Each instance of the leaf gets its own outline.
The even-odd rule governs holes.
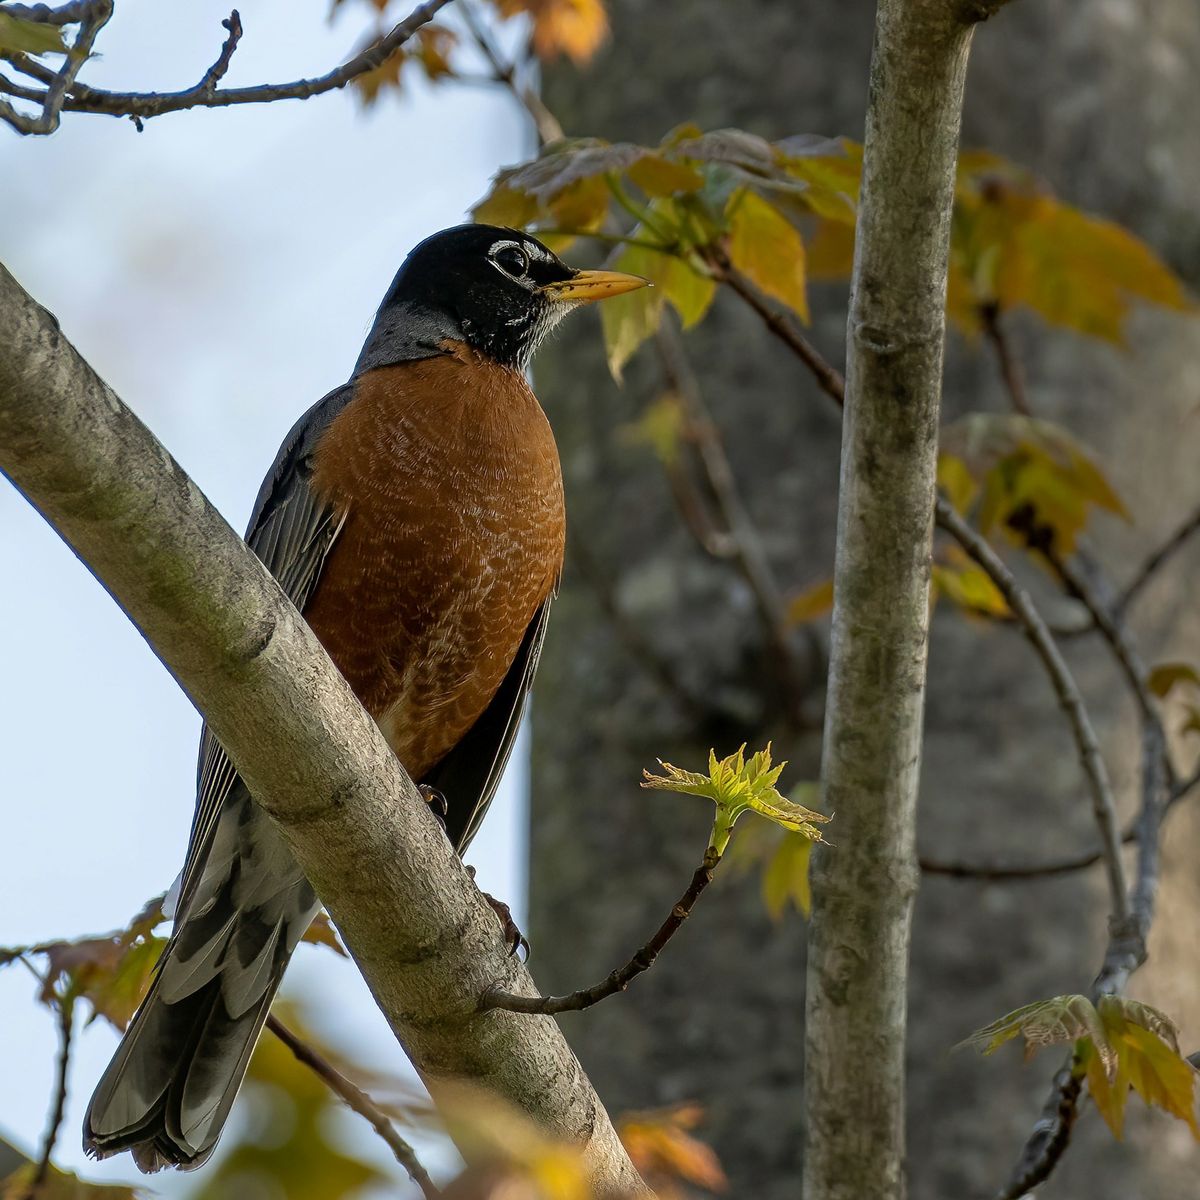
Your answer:
[[[787,618],[790,623],[798,625],[822,617],[832,609],[834,601],[834,582],[831,577],[808,587],[795,595],[789,600],[787,608]]]
[[[533,27],[533,46],[537,55],[544,60],[566,53],[578,66],[589,62],[608,35],[608,18],[603,0],[496,0],[497,8],[502,17],[509,18],[525,12],[531,18]]]
[[[630,165],[626,172],[629,179],[650,197],[666,197],[681,193],[691,193],[702,187],[705,181],[703,175],[691,166],[671,160],[658,153],[648,152]]]
[[[1085,1037],[1090,1038],[1107,1071],[1111,1071],[1116,1064],[1116,1055],[1107,1038],[1104,1027],[1096,1010],[1088,998],[1077,994],[1068,994],[1023,1006],[971,1034],[956,1047],[975,1046],[990,1054],[1009,1041],[1018,1037],[1023,1037],[1027,1058],[1043,1046],[1074,1042]]]
[[[46,1177],[36,1192],[38,1200],[137,1200],[139,1192],[128,1186],[91,1183],[70,1172],[59,1169],[52,1164]],[[36,1164],[23,1153],[4,1138],[0,1137],[0,1161],[6,1174],[0,1175],[0,1200],[27,1200],[37,1171]]]
[[[13,53],[24,53],[37,56],[49,53],[66,54],[66,47],[61,27],[0,12],[0,52]]]
[[[729,256],[734,266],[752,280],[763,292],[790,307],[807,323],[809,316],[806,290],[804,245],[798,230],[777,208],[752,190],[744,189],[732,196],[727,212],[730,225]]]
[[[689,1183],[711,1192],[728,1189],[728,1181],[714,1150],[689,1132],[703,1120],[703,1109],[696,1103],[685,1103],[668,1108],[623,1114],[617,1121],[617,1132],[638,1171],[645,1176],[656,1194],[665,1199],[685,1195],[675,1185],[675,1180]]]
[[[1200,688],[1200,673],[1189,664],[1181,662],[1158,664],[1147,674],[1146,685],[1151,693],[1160,698],[1166,698],[1175,687],[1185,683]]]
[[[1085,996],[1067,995],[1023,1007],[970,1036],[963,1044],[981,1045],[988,1054],[1011,1038],[1025,1036],[1027,1055],[1043,1045],[1076,1041],[1077,1069],[1085,1076],[1096,1106],[1116,1137],[1122,1135],[1126,1099],[1131,1086],[1148,1105],[1158,1107],[1186,1122],[1199,1142],[1200,1130],[1196,1114],[1197,1072],[1179,1052],[1176,1026],[1167,1015],[1144,1003],[1108,993],[1100,997],[1095,1007]]]
[[[943,450],[959,458],[982,488],[977,524],[985,535],[998,526],[1013,535],[1019,543],[1028,542],[1031,527],[1046,532],[1060,553],[1070,553],[1095,508],[1129,519],[1127,510],[1088,451],[1064,430],[1048,422],[1011,414],[976,413],[947,427],[943,432]]]
[[[1089,215],[1056,199],[1027,171],[993,155],[967,154],[960,160],[951,253],[969,287],[974,306],[995,302],[1002,311],[1019,306],[1029,307],[1049,323],[1120,344],[1131,301],[1136,299],[1179,311],[1193,311],[1196,306],[1181,283],[1145,243],[1112,222]]]
[[[969,614],[997,617],[1010,616],[1010,609],[1003,595],[990,576],[957,545],[952,543],[944,552],[947,562],[933,562],[931,570],[932,580],[937,595],[944,596]]]
[[[781,919],[790,903],[807,918],[811,911],[811,894],[809,876],[809,866],[813,841],[807,837],[794,833],[785,833],[767,864],[762,876],[762,896],[769,915],[775,920]]]
[[[342,957],[349,957],[326,911],[320,910],[306,931],[301,940],[311,944],[327,946]]]
[[[966,514],[979,491],[979,484],[963,459],[943,450],[939,455],[937,463],[937,487],[944,492],[952,505],[961,514]]]
[[[601,307],[601,319],[609,368],[615,380],[620,383],[624,366],[641,344],[655,333],[661,323],[665,297],[661,288],[643,288],[608,299]],[[620,253],[612,264],[613,269],[651,277],[647,272],[658,267],[661,255],[637,246],[628,246]]]
[[[685,423],[685,414],[677,393],[668,390],[663,392],[645,408],[638,419],[621,427],[619,433],[626,444],[648,446],[665,466],[672,466],[677,460]]]
[[[691,772],[659,760],[665,774],[660,776],[644,770],[641,786],[648,789],[665,790],[709,798],[717,805],[717,813],[710,844],[719,856],[724,853],[735,822],[746,811],[756,812],[786,829],[802,834],[813,841],[824,841],[816,825],[830,821],[830,817],[789,800],[779,793],[774,785],[787,762],[772,765],[770,745],[746,759],[744,743],[735,753],[721,760],[710,749],[708,774]]]

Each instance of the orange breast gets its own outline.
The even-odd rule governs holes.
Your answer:
[[[331,426],[316,452],[313,487],[347,516],[304,615],[409,772],[419,780],[457,743],[487,706],[511,664],[530,620],[552,589],[561,570],[565,527],[561,473],[554,439],[540,406],[521,375],[456,344],[450,354],[370,372],[359,381],[353,398]]]

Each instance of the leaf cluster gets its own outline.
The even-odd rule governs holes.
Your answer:
[[[800,834],[810,841],[824,841],[818,825],[828,822],[830,817],[784,797],[774,786],[787,762],[772,765],[771,744],[746,759],[744,744],[733,754],[719,760],[710,749],[708,773],[688,771],[660,760],[664,775],[656,775],[647,770],[643,772],[642,787],[705,797],[713,801],[717,810],[709,845],[718,857],[724,853],[736,821],[745,811],[755,812],[787,830]]]
[[[1131,1088],[1150,1106],[1157,1107],[1185,1122],[1200,1141],[1200,1124],[1197,1120],[1197,1070],[1179,1052],[1177,1029],[1169,1017],[1149,1005],[1112,994],[1102,995],[1095,1005],[1084,995],[1062,995],[1024,1006],[972,1034],[961,1045],[978,1046],[988,1055],[1012,1039],[1023,1038],[1027,1058],[1043,1046],[1073,1043],[1075,1048],[1075,1070],[1086,1078],[1092,1098],[1115,1137],[1121,1138],[1127,1099]]]

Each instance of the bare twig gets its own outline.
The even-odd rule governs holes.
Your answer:
[[[1126,587],[1113,607],[1113,612],[1117,618],[1123,617],[1132,603],[1161,567],[1188,542],[1190,538],[1200,530],[1200,507],[1174,531],[1160,547],[1149,556],[1132,580]]]
[[[1000,323],[999,305],[993,302],[979,305],[979,313],[984,331],[995,350],[1002,377],[1014,410],[1024,416],[1032,416],[1028,401],[1021,364],[1013,353],[1006,331]]]
[[[472,5],[465,0],[460,0],[459,9],[473,39],[493,71],[492,81],[504,85],[525,109],[533,121],[540,146],[562,139],[564,135],[562,126],[535,89],[519,82],[516,73],[516,64],[503,58]]]
[[[88,3],[68,6],[79,14],[72,17],[72,23],[77,20],[80,25],[73,42],[67,50],[63,65],[48,83],[39,116],[31,117],[19,112],[5,102],[0,100],[0,118],[22,134],[44,135],[54,132],[59,126],[62,109],[79,70],[91,54],[96,37],[112,16],[113,8],[112,0],[92,0]]]
[[[196,88],[200,93],[211,95],[215,90],[217,85],[227,72],[243,32],[239,12],[234,8],[228,18],[222,21],[222,27],[227,30],[228,35],[220,50],[218,57],[202,78]]]
[[[626,990],[633,978],[647,970],[690,914],[698,898],[711,881],[714,872],[720,861],[720,854],[711,846],[706,849],[703,863],[695,872],[687,889],[673,907],[670,914],[650,940],[638,950],[628,962],[596,985],[561,996],[524,996],[493,989],[484,993],[479,1004],[481,1010],[502,1009],[520,1013],[549,1014],[583,1010],[614,994]]]
[[[1089,785],[1095,818],[1102,842],[1109,886],[1112,922],[1125,922],[1129,916],[1129,906],[1114,799],[1095,733],[1079,690],[1053,638],[1029,596],[984,538],[971,528],[944,497],[938,496],[935,513],[938,526],[954,537],[966,552],[988,575],[1000,591],[1044,665],[1075,740],[1079,758]]]
[[[805,673],[798,660],[788,624],[786,607],[761,538],[743,502],[719,430],[709,412],[697,380],[684,351],[677,326],[667,314],[659,328],[656,341],[667,384],[679,398],[690,437],[725,529],[721,531],[728,540],[730,554],[752,592],[773,653],[777,656],[780,675],[793,719],[798,718],[806,687]]]
[[[735,268],[724,253],[717,248],[710,248],[706,253],[706,260],[718,280],[729,285],[734,292],[761,317],[769,330],[795,353],[809,368],[823,392],[840,406],[845,403],[845,380],[841,373],[831,366],[806,337],[793,314],[764,295],[749,278]]]
[[[347,1078],[314,1049],[273,1015],[267,1018],[267,1028],[289,1048],[297,1060],[310,1068],[354,1111],[367,1120],[392,1151],[395,1158],[428,1200],[435,1200],[442,1195],[420,1162],[412,1146],[402,1138],[389,1118],[368,1095]]]
[[[1078,1113],[1078,1107],[1083,1081],[1072,1069],[1073,1060],[1069,1060],[1056,1075],[1049,1095],[1010,1179],[997,1195],[997,1200],[1019,1200],[1047,1178],[1066,1150]]]
[[[53,1103],[38,1162],[29,1186],[21,1200],[36,1200],[49,1178],[52,1157],[64,1116],[67,1092],[68,1072],[72,1041],[75,993],[70,989],[58,999],[60,1049],[58,1060]]]
[[[217,61],[198,85],[178,92],[160,93],[114,92],[74,83],[73,76],[61,107],[65,110],[145,120],[168,113],[199,107],[212,108],[251,103],[267,103],[288,99],[305,99],[344,87],[354,79],[379,67],[452,0],[426,0],[387,33],[337,68],[322,76],[283,83],[219,89],[212,84],[223,75],[222,59],[232,54],[237,42],[230,22],[226,24],[230,34]],[[32,77],[44,79],[44,69],[30,68],[30,60],[22,56],[12,56],[12,61]],[[111,0],[94,0],[98,4],[106,4],[111,11]],[[215,70],[219,72],[213,82],[209,81]]]

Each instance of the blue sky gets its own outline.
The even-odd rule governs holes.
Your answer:
[[[303,102],[181,113],[150,122],[140,136],[129,122],[69,113],[58,135],[26,140],[0,132],[0,260],[58,317],[68,337],[164,442],[236,528],[243,528],[253,497],[283,435],[300,411],[347,377],[381,294],[409,247],[426,234],[462,220],[498,166],[524,156],[530,136],[520,113],[501,92],[412,82],[404,94],[364,114],[353,95],[338,93]],[[4,863],[0,876],[0,945],[109,930],[125,924],[147,898],[167,888],[181,864],[192,807],[198,716],[121,612],[24,500],[0,479],[0,762]],[[202,0],[126,0],[105,32],[85,78],[95,85],[139,90],[176,88],[199,79],[219,47],[229,6]],[[245,34],[227,81],[243,85],[321,73],[346,55],[363,35],[367,5],[351,5],[331,24],[324,1],[260,0],[242,7]],[[44,1126],[56,1050],[54,1022],[33,1000],[36,985],[26,971],[0,971],[0,1132],[32,1152]],[[318,1028],[383,1069],[404,1061],[353,967],[305,946],[288,978],[311,999]],[[521,753],[472,853],[483,886],[523,908],[524,757]],[[59,1160],[80,1167],[79,1123],[92,1087],[115,1045],[115,1034],[97,1022],[77,1041]],[[133,1180],[133,1166],[125,1156],[87,1169],[90,1177]],[[154,1192],[178,1195],[180,1180],[157,1176]],[[378,1153],[347,1113],[348,1137]]]

